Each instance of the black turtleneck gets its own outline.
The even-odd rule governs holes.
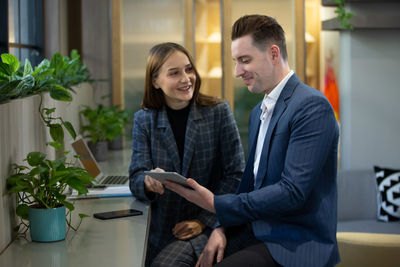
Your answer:
[[[178,149],[179,155],[181,160],[181,164],[182,166],[184,148],[187,120],[191,105],[188,105],[188,106],[184,108],[179,110],[170,109],[167,105],[166,108],[168,119],[172,129]]]

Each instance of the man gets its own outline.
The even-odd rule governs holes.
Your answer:
[[[337,188],[336,183],[338,128],[332,108],[326,98],[318,91],[302,83],[288,65],[284,32],[280,25],[271,17],[259,15],[243,16],[234,23],[232,30],[232,55],[236,64],[235,75],[242,78],[250,92],[266,94],[263,101],[254,108],[249,118],[249,147],[251,148],[246,168],[236,193],[216,196],[190,178],[187,183],[195,190],[191,190],[170,182],[165,183],[167,188],[176,192],[197,205],[211,212],[215,212],[219,221],[198,261],[197,266],[210,266],[216,258],[217,266],[334,266],[339,260],[336,236],[337,214]]]

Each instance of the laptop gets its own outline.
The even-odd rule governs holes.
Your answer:
[[[128,185],[129,177],[125,175],[104,175],[99,166],[93,155],[85,142],[82,137],[78,137],[70,143],[75,153],[80,156],[79,160],[82,167],[85,168],[90,175],[95,178],[95,185],[102,185],[106,186],[113,185]]]

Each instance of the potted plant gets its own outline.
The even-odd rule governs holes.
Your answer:
[[[84,106],[80,112],[83,117],[81,129],[83,133],[83,136],[90,139],[88,145],[96,159],[96,160],[101,161],[107,160],[108,150],[108,142],[116,138],[116,136],[122,132],[121,127],[121,122],[123,119],[116,117],[116,111],[119,107],[111,108],[107,107],[101,104],[99,104],[96,108],[92,108],[89,106]]]
[[[120,104],[116,106],[110,108],[113,112],[114,116],[113,117],[113,121],[116,121],[115,126],[111,128],[110,139],[108,142],[108,148],[112,150],[118,150],[122,149],[123,145],[123,137],[124,131],[126,126],[130,120],[130,112],[127,111],[120,108]]]
[[[54,160],[48,159],[44,153],[40,152],[30,152],[25,159],[28,165],[13,164],[12,168],[14,173],[7,178],[7,189],[10,194],[15,193],[17,197],[17,202],[16,213],[21,219],[21,223],[17,226],[17,230],[25,234],[29,227],[32,241],[45,242],[51,242],[65,239],[66,229],[66,224],[75,230],[78,230],[71,225],[71,213],[74,209],[74,205],[67,200],[67,191],[68,187],[76,190],[80,194],[86,194],[88,191],[86,187],[92,184],[94,180],[85,169],[79,167],[75,167],[75,162],[68,162],[66,156],[69,152],[63,151],[64,127],[75,140],[76,134],[71,124],[60,117],[54,117],[55,108],[41,108],[41,103],[39,108],[41,117],[45,123],[50,129],[50,134],[53,140],[47,144],[54,147],[63,155]],[[79,214],[81,220],[88,215]],[[29,225],[24,221],[29,220]]]
[[[2,54],[0,65],[0,103],[36,94],[40,94],[39,114],[45,124],[49,129],[50,135],[53,140],[47,144],[56,149],[56,155],[60,155],[55,159],[49,159],[43,152],[31,152],[26,157],[27,165],[13,164],[12,169],[14,173],[7,178],[7,185],[8,193],[17,195],[16,214],[21,218],[20,223],[16,228],[17,232],[25,236],[26,231],[30,229],[31,238],[35,241],[46,242],[65,239],[66,223],[76,231],[80,224],[75,229],[71,224],[71,212],[74,208],[74,204],[67,200],[67,187],[73,188],[81,194],[87,193],[86,185],[90,185],[95,180],[83,169],[75,166],[74,162],[67,161],[66,156],[68,152],[64,150],[64,128],[75,140],[76,134],[71,123],[54,115],[55,109],[42,108],[42,92],[49,92],[51,97],[56,100],[67,101],[72,101],[71,93],[54,78],[54,68],[50,66],[51,62],[45,59],[37,66],[33,68],[27,59],[23,67],[15,56],[8,54]],[[79,214],[81,221],[87,215]],[[66,215],[70,218],[66,221]],[[57,56],[53,59],[57,61]]]

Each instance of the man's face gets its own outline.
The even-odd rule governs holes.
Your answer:
[[[272,57],[270,47],[263,51],[253,45],[253,41],[251,35],[247,35],[232,41],[231,48],[232,56],[235,63],[235,77],[241,77],[251,93],[269,93],[276,85],[274,77],[274,65],[272,61]]]

